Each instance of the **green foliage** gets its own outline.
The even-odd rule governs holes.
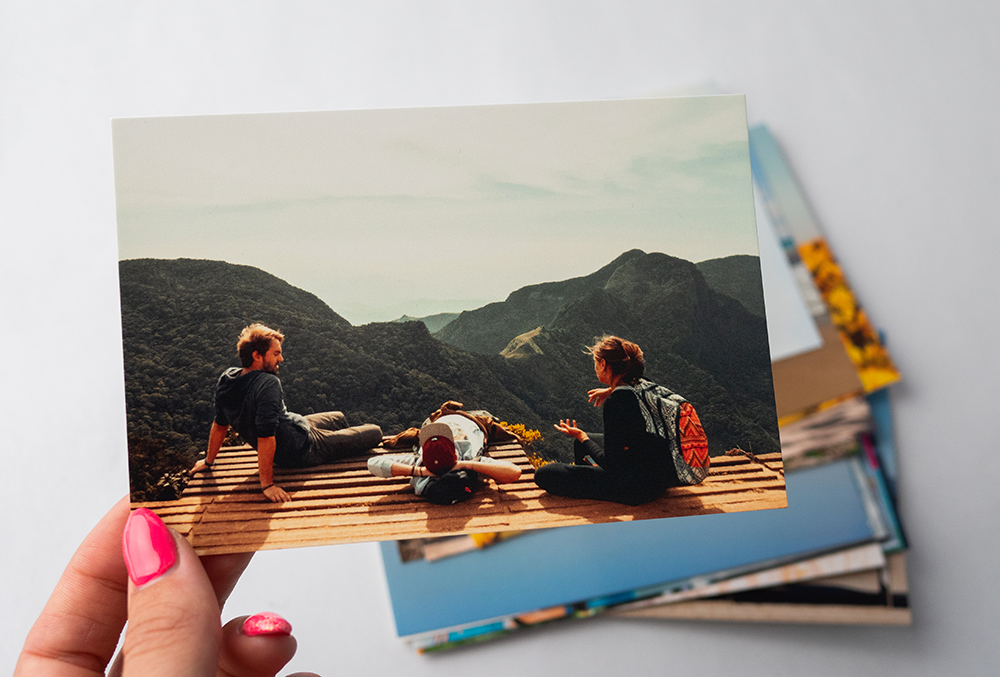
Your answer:
[[[131,483],[131,500],[136,501],[153,501],[172,500],[178,497],[187,480],[186,471],[194,464],[194,454],[174,448],[168,448],[166,441],[129,434],[128,439],[130,483]]]
[[[696,265],[709,287],[738,301],[749,311],[760,318],[765,316],[764,298],[762,285],[747,283],[751,280],[759,279],[761,274],[759,257],[747,255],[735,255],[729,257],[700,261]]]

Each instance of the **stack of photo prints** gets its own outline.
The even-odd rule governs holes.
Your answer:
[[[900,379],[883,342],[847,282],[778,146],[766,127],[748,128],[744,96],[722,95],[591,102],[131,119],[113,121],[120,282],[132,505],[152,509],[203,554],[380,540],[397,633],[421,653],[478,642],[544,623],[605,613],[632,618],[863,624],[909,624],[903,537],[896,514],[896,464],[887,387]]]

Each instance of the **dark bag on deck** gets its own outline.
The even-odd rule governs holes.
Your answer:
[[[477,472],[466,470],[451,470],[441,476],[431,477],[420,496],[433,503],[443,505],[450,505],[467,500],[473,496],[475,490],[480,483],[480,478]]]

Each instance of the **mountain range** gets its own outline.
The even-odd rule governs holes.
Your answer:
[[[739,301],[715,289],[761,288],[756,257],[722,259],[707,276],[698,265],[667,255],[630,250],[589,276],[520,288],[500,302],[460,314],[432,336],[424,321],[401,321],[353,326],[317,297],[259,269],[217,261],[140,259],[119,262],[130,449],[168,459],[175,473],[205,447],[212,417],[215,382],[224,367],[237,365],[234,340],[244,325],[258,321],[283,330],[286,336],[281,377],[288,409],[302,414],[338,408],[353,422],[375,422],[389,435],[419,423],[447,399],[543,431],[542,455],[565,460],[570,454],[569,441],[550,427],[560,418],[575,418],[591,429],[600,429],[600,411],[586,403],[586,390],[597,386],[591,359],[582,349],[600,335],[614,333],[638,342],[645,352],[648,377],[684,395],[695,404],[708,434],[712,454],[737,446],[759,453],[778,450],[765,321],[743,303],[753,303],[752,294]],[[146,472],[138,487],[133,470],[133,491],[152,496],[157,471]]]
[[[599,411],[580,407],[580,395],[596,385],[591,359],[583,349],[602,335],[618,335],[638,343],[645,353],[646,377],[683,395],[695,405],[709,434],[710,450],[716,454],[736,446],[757,452],[778,451],[771,376],[758,258],[746,256],[726,257],[696,264],[664,254],[630,250],[589,276],[520,288],[501,302],[463,313],[435,335],[440,340],[471,352],[499,356],[504,366],[496,368],[507,388],[545,420],[561,419],[572,411],[577,419],[596,430],[601,425]],[[741,301],[719,290],[740,290]]]

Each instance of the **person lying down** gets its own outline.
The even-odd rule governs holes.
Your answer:
[[[486,437],[483,429],[468,417],[456,414],[442,415],[436,421],[422,425],[414,452],[409,454],[381,454],[368,459],[368,471],[379,477],[409,476],[411,486],[416,494],[434,503],[449,505],[468,499],[481,483],[480,475],[494,479],[499,485],[517,481],[522,473],[519,467],[510,462],[491,458],[486,455]]]

